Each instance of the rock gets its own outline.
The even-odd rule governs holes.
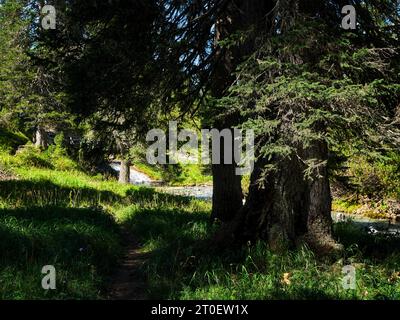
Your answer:
[[[4,170],[0,168],[0,181],[3,181],[12,180],[16,178],[14,177],[10,174]]]
[[[337,216],[337,221],[340,222],[344,222],[346,221],[346,217],[344,213],[339,213]]]
[[[26,151],[27,147],[26,145],[22,145],[20,146],[19,146],[16,152],[16,154],[18,154],[24,152],[25,149]]]
[[[371,226],[370,225],[367,229],[368,234],[374,235],[379,233],[379,231],[373,227]]]
[[[400,203],[396,200],[387,200],[387,202],[388,212],[392,215],[396,216],[400,216]]]

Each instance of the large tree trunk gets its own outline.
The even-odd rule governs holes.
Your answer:
[[[275,250],[281,250],[287,248],[292,248],[302,243],[306,243],[319,253],[324,253],[341,248],[332,238],[331,200],[328,176],[328,171],[326,165],[328,150],[325,142],[317,141],[305,150],[298,148],[298,154],[303,160],[314,159],[320,164],[312,170],[311,176],[305,176],[306,165],[295,153],[290,157],[282,159],[273,159],[278,168],[265,176],[262,176],[263,169],[268,162],[264,159],[257,161],[252,175],[248,198],[246,204],[232,222],[225,225],[215,239],[218,243],[224,246],[236,243],[254,242],[261,239],[267,241],[271,248]],[[259,184],[260,179],[264,182]]]
[[[36,130],[35,137],[35,145],[37,148],[46,149],[47,149],[48,145],[48,139],[47,134],[45,130],[42,126],[38,126]]]
[[[308,183],[309,197],[309,203],[307,219],[307,232],[305,239],[309,245],[318,249],[328,251],[333,248],[338,249],[341,247],[332,239],[332,222],[331,209],[332,202],[327,164],[328,158],[328,147],[326,141],[315,141],[306,151],[306,157],[309,159],[314,159],[319,163],[312,172],[312,176]]]
[[[221,165],[212,165],[213,182],[212,215],[211,214],[212,219],[218,219],[225,222],[233,219],[233,218],[242,206],[243,195],[241,185],[241,176],[236,176],[235,171],[236,165]]]
[[[271,11],[274,5],[274,1],[256,0],[249,0],[245,1],[231,0],[219,18],[216,24],[216,36],[215,41],[217,46],[215,58],[216,60],[216,66],[213,74],[212,87],[212,95],[216,98],[221,98],[225,95],[227,90],[234,80],[233,73],[241,62],[245,59],[247,55],[253,51],[255,44],[255,38],[259,35],[257,30],[267,28],[266,19],[266,14]],[[242,207],[242,203],[243,195],[241,185],[241,177],[235,174],[236,163],[230,164],[215,164],[212,166],[213,178],[213,201],[212,218],[216,218],[223,221],[228,221],[232,220]],[[247,37],[247,41],[228,48],[222,48],[218,46],[218,42],[225,40],[236,32],[246,30],[250,27],[254,28],[252,34]],[[230,129],[239,123],[239,115],[234,115],[218,120],[212,124],[218,129]],[[224,152],[224,146],[221,149],[221,159]]]
[[[220,232],[215,237],[216,242],[225,246],[229,246],[235,243],[253,242],[259,239],[266,240],[273,249],[289,248],[305,242],[319,251],[327,251],[340,248],[332,238],[331,200],[326,162],[328,155],[328,149],[325,141],[314,141],[306,148],[301,144],[294,146],[297,150],[289,157],[272,159],[276,170],[264,175],[264,167],[270,163],[265,159],[259,159],[256,163],[251,178],[249,193],[245,206],[241,207],[235,200],[238,196],[237,180],[233,178],[234,172],[229,167],[213,166],[214,182],[213,215],[227,221],[231,218],[230,222],[224,224]],[[227,13],[217,26],[217,39],[224,39],[234,32],[253,25],[253,32],[247,40],[239,46],[217,52],[222,62],[217,70],[216,91],[214,95],[218,97],[223,96],[227,86],[233,81],[230,75],[245,56],[254,51],[255,43],[254,39],[258,36],[259,31],[268,29],[272,23],[265,20],[271,17],[266,14],[272,11],[276,1],[250,0],[230,3],[241,12],[238,16]],[[306,177],[304,172],[307,168],[304,161],[314,159],[320,164],[312,170],[310,176]],[[235,122],[228,122],[229,127],[235,126]],[[315,130],[324,130],[320,127]]]
[[[126,184],[130,182],[130,161],[126,160],[121,160],[119,176],[119,183],[121,183]]]
[[[235,164],[224,164],[224,143],[221,143],[221,149],[219,150],[221,157],[221,164],[212,164],[213,184],[212,213],[210,218],[224,221],[230,221],[242,207],[242,198],[241,179],[235,175]],[[212,93],[215,98],[222,98],[233,80],[232,75],[234,68],[233,55],[231,51],[219,47],[216,51],[216,59],[217,63],[214,71],[212,89]],[[229,36],[233,21],[231,13],[226,12],[224,16],[219,19],[216,25],[216,43]],[[229,124],[225,121],[220,121],[212,123],[213,126],[220,130],[231,127],[234,124],[231,118]]]

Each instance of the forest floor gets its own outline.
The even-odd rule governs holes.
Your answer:
[[[346,222],[335,224],[335,237],[346,248],[340,255],[321,259],[306,247],[284,252],[272,252],[262,243],[234,250],[218,251],[212,247],[210,240],[217,227],[209,224],[210,202],[156,192],[154,189],[119,184],[115,181],[107,181],[100,175],[90,176],[81,171],[72,160],[55,152],[40,152],[26,148],[24,152],[14,156],[0,152],[0,167],[17,178],[0,182],[0,299],[223,299],[400,299],[400,239],[372,236]],[[49,291],[41,289],[41,268],[45,265],[55,265],[57,272],[57,289]],[[356,290],[345,290],[342,285],[342,267],[348,264],[355,266],[357,274]]]

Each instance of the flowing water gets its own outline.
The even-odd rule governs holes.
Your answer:
[[[152,185],[152,181],[150,177],[149,177],[145,174],[141,172],[140,172],[133,167],[131,167],[130,170],[130,183],[134,184],[135,185],[146,185],[150,186]],[[115,161],[110,163],[111,168],[117,172],[119,173],[120,169],[120,162]]]
[[[152,187],[156,187],[158,191],[176,195],[192,197],[203,200],[211,201],[212,197],[212,186],[207,185],[203,186],[186,186],[182,187],[164,186],[160,186],[160,181],[154,181],[145,174],[132,167],[130,169],[130,183],[137,185],[142,185]],[[373,234],[386,234],[400,237],[400,222],[394,222],[387,219],[383,219],[379,220],[375,219],[371,219],[354,215],[346,214],[339,212],[332,212],[332,217],[335,223],[336,222],[350,221],[367,232]],[[115,171],[119,172],[120,168],[120,163],[114,160],[110,165]]]
[[[173,187],[169,186],[171,187],[162,187],[158,188],[159,191],[176,195],[187,196],[192,197],[203,200],[211,200],[212,198],[213,189],[212,186],[193,186],[177,187]]]
[[[169,194],[185,196],[192,197],[203,200],[212,200],[212,186],[186,186],[182,187],[164,186],[160,186],[160,182],[153,180],[145,174],[139,171],[136,168],[132,167],[130,169],[130,183],[134,185],[139,185],[152,187],[156,187],[161,192],[169,193]],[[120,162],[116,161],[110,163],[111,168],[117,172],[121,171],[120,170]]]
[[[343,222],[347,221],[353,223],[367,232],[374,235],[382,234],[400,237],[400,222],[387,219],[372,219],[365,217],[348,214],[346,214],[339,212],[332,212],[332,217],[335,222]]]

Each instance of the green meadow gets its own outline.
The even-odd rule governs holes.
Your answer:
[[[224,250],[212,249],[213,235],[219,225],[211,225],[209,217],[211,206],[209,202],[158,193],[149,188],[118,184],[114,179],[107,180],[100,175],[92,176],[85,173],[67,156],[55,153],[43,152],[28,147],[16,155],[2,152],[0,158],[1,170],[10,177],[0,182],[0,299],[106,299],[113,275],[124,252],[123,229],[132,233],[140,244],[140,250],[146,257],[144,265],[138,271],[145,282],[145,295],[150,298],[167,299],[400,299],[400,240],[368,235],[348,223],[335,224],[335,237],[346,247],[339,255],[324,257],[315,256],[307,247],[285,252],[273,252],[263,243],[238,249]],[[41,268],[46,265],[54,265],[57,272],[57,290],[43,290],[41,286]],[[351,263],[357,267],[357,290],[344,290],[342,284],[342,266]]]

